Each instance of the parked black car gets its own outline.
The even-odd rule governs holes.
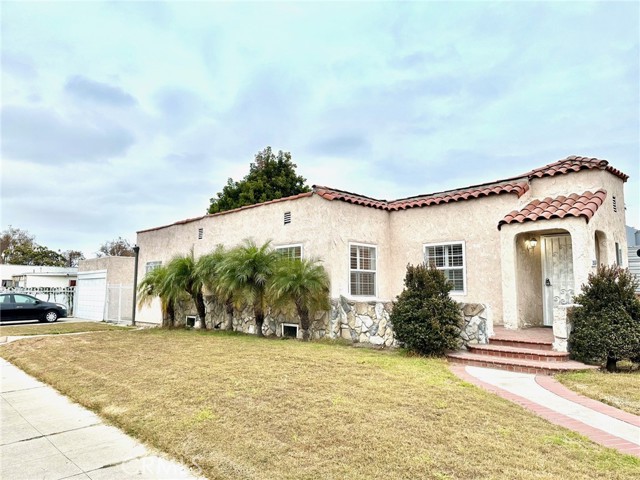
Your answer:
[[[67,316],[67,311],[65,305],[42,301],[30,295],[18,293],[5,293],[0,295],[0,322],[18,321],[25,320],[38,320],[42,322],[54,322]]]

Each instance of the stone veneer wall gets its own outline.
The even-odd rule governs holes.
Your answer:
[[[461,336],[463,346],[470,344],[485,344],[489,343],[489,337],[493,335],[493,325],[491,318],[490,309],[488,305],[473,303],[460,303],[460,306],[464,321]]]
[[[393,302],[358,302],[342,297],[331,300],[331,312],[317,312],[311,327],[311,338],[318,339],[327,337],[333,339],[342,338],[355,343],[367,343],[381,347],[397,347],[398,343],[395,338],[390,318]],[[459,303],[464,321],[461,337],[461,347],[470,344],[486,344],[493,333],[490,311],[488,305],[471,303],[467,304]],[[208,329],[220,328],[225,330],[227,323],[227,316],[225,308],[216,304],[212,297],[206,296],[205,300],[207,312],[206,324]],[[282,336],[280,325],[284,323],[299,324],[298,319],[285,316],[266,314],[263,331],[266,336]],[[241,312],[235,312],[233,318],[233,330],[255,335],[256,328],[251,309],[246,308]],[[189,301],[178,306],[176,316],[176,326],[185,325],[185,315],[195,315],[195,309]]]

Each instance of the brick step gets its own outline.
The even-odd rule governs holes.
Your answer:
[[[542,350],[546,350],[551,351],[553,348],[553,341],[545,341],[522,339],[515,339],[497,336],[489,337],[489,344],[496,345],[519,348],[524,348]]]
[[[506,358],[515,358],[551,362],[564,362],[569,360],[569,353],[530,348],[524,348],[511,346],[497,345],[491,343],[486,345],[467,345],[467,349],[472,353],[486,356],[490,356]]]
[[[447,359],[453,363],[506,370],[510,371],[537,374],[552,375],[567,371],[575,371],[582,370],[597,369],[597,366],[591,366],[578,362],[570,360],[561,362],[552,362],[512,358],[497,357],[486,355],[476,354],[465,351],[460,351],[447,354]]]

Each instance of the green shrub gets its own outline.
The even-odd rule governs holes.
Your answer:
[[[582,285],[582,292],[574,301],[581,306],[574,308],[570,315],[572,329],[569,338],[569,350],[573,359],[593,364],[606,364],[608,370],[612,371],[616,369],[616,362],[620,360],[640,360],[640,302],[635,295],[637,280],[628,270],[615,266],[600,266],[595,274],[590,274],[586,285]]]
[[[405,287],[395,303],[390,317],[397,340],[407,348],[424,355],[442,355],[448,350],[453,350],[459,347],[462,317],[458,304],[449,297],[449,293],[452,287],[442,271],[422,265],[413,266],[408,264],[406,276],[404,281]]]

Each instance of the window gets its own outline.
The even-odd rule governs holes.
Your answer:
[[[198,228],[198,238],[199,240],[203,239],[203,228]]]
[[[36,303],[36,299],[32,297],[24,295],[14,294],[14,303],[23,304],[28,304],[32,305]]]
[[[283,323],[282,325],[281,323],[282,329],[282,337],[298,338],[298,325],[296,324],[291,324]]]
[[[283,256],[285,258],[291,259],[295,259],[299,260],[302,259],[302,245],[285,245],[287,246],[275,247],[276,252]]]
[[[150,262],[147,262],[145,268],[145,273],[148,273],[155,269],[160,267],[162,264],[162,262],[160,261],[154,261]]]
[[[284,213],[284,225],[290,224],[291,222],[291,212],[289,211]]]
[[[195,328],[196,316],[193,316],[187,315],[185,319],[185,323],[186,327]]]
[[[424,246],[424,251],[425,263],[428,265],[434,265],[437,269],[442,270],[453,286],[452,293],[464,294],[466,286],[465,283],[465,250],[463,241],[447,244],[428,244]]]
[[[622,250],[618,242],[615,243],[616,259],[616,264],[619,266],[623,266],[622,254]]]
[[[376,247],[363,245],[358,245],[352,244],[350,247],[350,294],[356,296],[376,296]]]

